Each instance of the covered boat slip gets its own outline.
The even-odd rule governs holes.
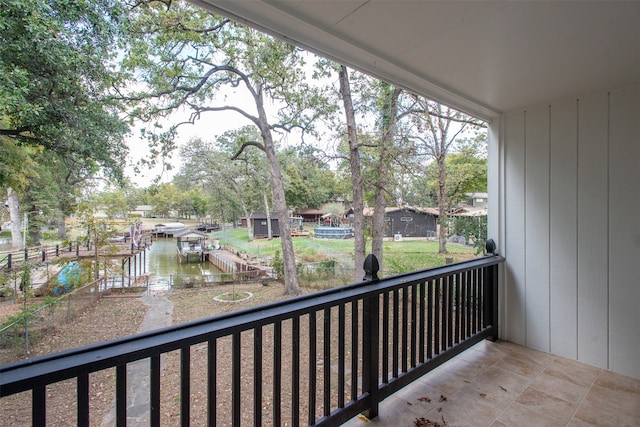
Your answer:
[[[206,239],[207,239],[207,234],[198,230],[188,229],[183,229],[174,233],[173,235],[177,240],[177,253],[179,262],[189,262],[192,260],[198,262],[204,261],[207,257],[209,252],[208,251]]]
[[[173,237],[175,233],[185,230],[185,224],[180,222],[166,222],[168,223],[163,223],[155,225],[153,229],[152,233],[154,237]]]

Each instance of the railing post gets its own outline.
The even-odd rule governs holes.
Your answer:
[[[492,324],[493,328],[492,341],[497,341],[499,333],[498,328],[498,274],[497,270],[498,268],[498,264],[489,267],[489,285],[491,290],[490,293],[492,309]]]
[[[379,339],[379,298],[377,294],[363,299],[363,364],[362,381],[364,393],[369,393],[370,399],[370,406],[363,414],[369,419],[377,417],[379,404]],[[379,264],[377,259],[373,254],[369,254],[365,260],[364,264],[365,276],[364,280],[367,280],[375,282],[379,280],[377,274],[379,270]]]
[[[11,269],[12,267],[12,255],[10,252],[7,256],[7,263],[8,269]]]
[[[491,265],[483,269],[484,273],[483,281],[484,283],[483,296],[484,300],[483,309],[483,327],[492,326],[492,335],[490,339],[495,342],[498,338],[498,282],[497,265]],[[486,245],[486,250],[487,256],[493,256],[497,255],[495,242],[491,239],[488,239]]]
[[[363,281],[378,281],[379,277],[377,275],[379,268],[379,263],[377,259],[374,254],[368,254],[364,262],[363,268],[365,272],[365,277],[364,275]]]

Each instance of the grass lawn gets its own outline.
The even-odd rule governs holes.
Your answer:
[[[385,241],[383,247],[383,264],[386,274],[393,274],[444,265],[447,258],[453,258],[454,263],[476,257],[475,248],[451,243],[447,243],[448,255],[438,254],[438,242],[421,239],[409,240],[405,239],[401,241]],[[354,239],[318,239],[307,237],[293,237],[294,250],[297,257],[305,262],[316,262],[334,259],[344,263],[352,262],[354,249]],[[212,239],[218,239],[223,244],[231,246],[250,255],[261,257],[273,257],[277,251],[281,251],[280,239],[274,239],[270,241],[263,239],[256,239],[249,243],[246,228],[234,228],[211,233]],[[370,251],[370,240],[366,246]]]

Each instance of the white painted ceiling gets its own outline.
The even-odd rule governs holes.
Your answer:
[[[627,87],[640,84],[640,1],[481,1],[329,0],[192,0],[196,4],[259,28],[326,56],[487,120],[503,112],[600,91]]]

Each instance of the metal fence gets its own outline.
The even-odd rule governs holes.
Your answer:
[[[96,302],[101,296],[103,291],[106,287],[106,279],[99,279],[91,283],[54,299],[50,298],[48,302],[36,308],[32,309],[27,306],[14,317],[14,321],[0,329],[0,363],[6,363],[29,356],[31,347],[42,335],[52,331],[71,320]]]

